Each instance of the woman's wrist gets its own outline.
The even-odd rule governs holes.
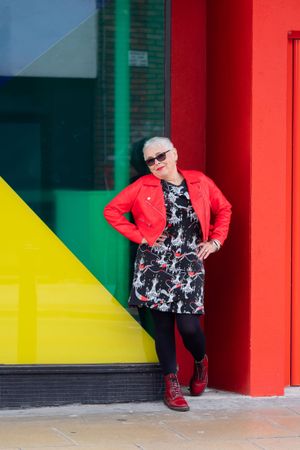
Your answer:
[[[219,251],[221,247],[221,245],[220,241],[217,240],[217,239],[213,239],[210,241],[215,247],[217,252],[218,251]]]

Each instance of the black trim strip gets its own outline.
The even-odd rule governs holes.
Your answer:
[[[160,367],[156,364],[89,364],[85,365],[0,365],[0,409],[66,405],[67,404],[101,404],[127,402],[152,401],[163,399],[163,379]]]

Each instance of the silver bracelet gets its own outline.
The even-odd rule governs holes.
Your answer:
[[[215,246],[217,250],[218,251],[219,251],[221,247],[221,243],[216,239],[212,239],[212,241]]]

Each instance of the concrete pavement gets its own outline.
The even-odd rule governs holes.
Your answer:
[[[0,410],[0,450],[138,450],[167,450],[174,449],[191,450],[195,449],[212,450],[276,450],[281,449],[300,450],[300,388],[288,388],[284,397],[253,398],[236,394],[208,389],[200,398],[187,397],[191,407],[190,412],[180,413],[169,410],[160,402],[132,404],[93,405],[74,405],[59,407],[28,409],[24,410]]]

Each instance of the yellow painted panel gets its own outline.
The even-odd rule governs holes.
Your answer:
[[[157,362],[153,340],[120,304],[115,299],[4,181],[0,177],[0,196],[1,210],[0,233],[0,364],[56,364]]]

